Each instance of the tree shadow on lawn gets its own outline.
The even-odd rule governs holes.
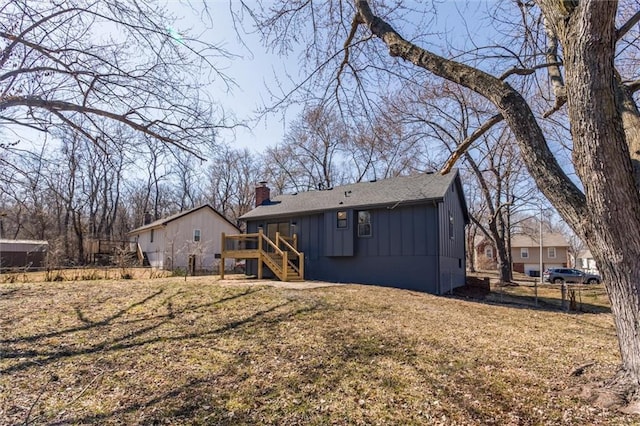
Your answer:
[[[229,417],[229,411],[222,405],[211,402],[212,391],[211,387],[217,380],[226,378],[227,371],[202,378],[192,379],[181,385],[176,385],[159,396],[149,396],[146,400],[135,402],[109,412],[93,413],[73,418],[60,418],[67,410],[55,414],[56,418],[50,420],[49,424],[55,425],[72,424],[90,424],[116,421],[126,415],[149,409],[153,412],[149,419],[143,419],[143,424],[162,424],[169,418],[179,423],[181,419],[188,422],[200,417],[213,424],[235,424],[249,420],[240,418],[235,412],[233,417]],[[294,302],[287,301],[255,313],[245,318],[227,323],[209,332],[186,334],[175,337],[158,337],[139,342],[124,343],[110,342],[87,349],[69,353],[54,354],[44,360],[38,360],[39,365],[53,362],[67,356],[83,355],[98,352],[102,353],[142,346],[158,342],[176,342],[219,335],[231,330],[258,325],[267,326],[283,322],[297,315],[314,311],[319,305],[303,307],[293,310],[287,310],[273,317],[265,318],[266,315]],[[244,354],[233,352],[229,353],[240,360]],[[32,363],[21,365],[11,371],[28,367]]]
[[[1,290],[0,293],[0,298],[2,299],[17,298],[19,295],[19,288],[9,288],[11,289]]]
[[[209,400],[206,386],[222,376],[218,375],[200,379],[193,379],[180,386],[175,387],[164,393],[144,401],[134,403],[122,408],[107,412],[62,419],[58,416],[47,424],[54,425],[83,424],[98,424],[103,422],[112,421],[126,415],[135,413],[146,409],[165,408],[165,410],[151,413],[148,418],[140,419],[145,424],[165,424],[167,417],[176,422],[180,419],[191,420],[200,416],[208,421],[217,424],[237,424],[238,418],[230,418],[227,414],[227,410],[222,407],[214,407]],[[179,405],[166,412],[166,405],[168,401],[181,401]],[[225,418],[229,423],[224,423]]]
[[[215,341],[225,333],[245,328],[268,327],[289,320],[293,317],[316,310],[321,305],[317,301],[308,305],[295,306],[295,300],[285,300],[258,310],[254,309],[240,318],[224,321],[214,328],[192,333],[185,332],[173,336],[162,333],[148,334],[175,318],[191,314],[198,310],[252,295],[266,289],[251,287],[244,291],[206,303],[182,307],[178,309],[168,307],[168,313],[129,321],[119,321],[117,325],[136,324],[141,321],[152,321],[152,324],[141,324],[132,329],[122,329],[117,337],[93,343],[85,347],[71,347],[54,350],[3,350],[2,357],[6,359],[21,358],[19,362],[0,370],[0,374],[13,374],[32,368],[42,371],[49,365],[75,357],[94,354],[101,355],[159,343],[173,345],[201,338],[207,338],[213,349],[238,357],[237,353],[216,348]],[[61,420],[59,415],[64,415],[64,409],[57,413],[49,413],[48,421],[59,422],[54,424],[81,424],[105,421],[112,421],[119,416],[137,411],[146,407],[157,407],[159,412],[167,410],[166,403],[171,400],[176,407],[169,407],[170,413],[163,413],[174,418],[192,418],[196,415],[206,415],[210,420],[212,415],[218,425],[228,413],[223,408],[215,408],[222,411],[214,413],[203,412],[203,407],[211,404],[200,403],[202,398],[195,390],[214,380],[215,376],[208,375],[208,377],[193,379],[182,385],[176,385],[160,396],[150,396],[147,401],[137,400],[125,406],[106,413],[90,413],[83,417]],[[67,337],[72,341],[77,338],[70,333],[91,329],[104,330],[105,337],[109,335],[108,328],[114,326],[114,320],[122,317],[134,307],[144,305],[160,295],[163,291],[158,291],[135,302],[102,320],[93,322],[87,319],[79,309],[76,310],[78,317],[84,319],[85,325],[52,332],[33,335],[22,339],[16,338],[1,340],[5,344],[17,344],[24,343],[37,344],[43,339],[53,336]],[[38,400],[35,395],[38,391],[33,391],[34,407]],[[33,422],[45,415],[41,414],[28,421]],[[166,298],[168,303],[177,293]],[[72,405],[84,391],[69,404]],[[235,424],[236,418],[228,424]]]
[[[453,290],[451,297],[492,305],[497,305],[513,307],[519,309],[529,309],[542,310],[552,312],[566,312],[576,314],[590,314],[611,313],[610,307],[596,304],[592,304],[584,301],[579,288],[575,294],[575,301],[572,303],[567,295],[567,305],[568,309],[563,309],[562,302],[560,298],[542,296],[537,296],[537,303],[534,295],[524,294],[520,294],[507,291],[508,287],[495,289],[488,291],[483,291],[472,287],[464,286]],[[557,293],[560,294],[559,288]]]
[[[153,321],[155,323],[131,331],[125,330],[123,334],[112,339],[96,343],[84,348],[63,347],[52,351],[33,349],[25,350],[6,348],[2,350],[2,358],[9,359],[23,359],[19,362],[0,370],[0,374],[7,374],[21,371],[33,366],[41,367],[65,358],[102,352],[109,352],[139,347],[159,342],[181,341],[220,334],[250,323],[260,321],[265,323],[262,317],[290,303],[290,301],[259,311],[245,318],[227,323],[215,329],[200,333],[189,333],[178,336],[167,336],[159,335],[136,341],[135,338],[144,336],[166,324],[178,316],[254,294],[263,290],[262,288],[247,288],[245,291],[204,304],[189,306],[176,310],[170,303],[166,303],[168,308],[166,314],[160,314],[145,318],[118,322],[117,325],[129,325],[137,323]],[[164,292],[160,290],[99,321],[93,322],[89,321],[80,310],[76,308],[77,316],[86,324],[81,326],[19,338],[1,339],[0,344],[8,345],[28,343],[37,344],[42,340],[52,337],[63,337],[69,335],[69,340],[73,341],[72,333],[94,329],[105,330],[105,336],[116,320],[119,319],[132,309],[145,304]],[[167,298],[166,302],[179,293],[177,293]]]

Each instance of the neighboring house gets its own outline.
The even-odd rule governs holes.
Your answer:
[[[492,241],[485,237],[476,237],[474,246],[475,248],[475,256],[474,260],[476,269],[481,270],[493,270],[497,269],[496,253],[496,249]]]
[[[532,235],[518,234],[511,237],[512,268],[514,272],[524,273],[531,276],[540,276],[540,251],[541,247],[539,235]],[[542,272],[547,269],[552,268],[567,267],[570,259],[569,250],[570,245],[564,236],[558,233],[547,233],[542,235]]]
[[[247,222],[247,234],[254,235],[260,231],[272,241],[278,236],[292,237],[295,233],[297,250],[304,255],[304,278],[332,282],[374,284],[417,290],[440,295],[465,284],[465,226],[469,220],[460,178],[456,171],[444,176],[430,173],[347,185],[329,189],[279,196],[271,200],[269,189],[264,184],[256,189],[256,208],[239,218]],[[261,261],[251,258],[247,263],[247,274],[256,274]]]
[[[48,250],[48,242],[44,240],[22,240],[0,239],[0,269],[5,268],[27,268],[32,267],[37,268],[45,266],[46,255]]]
[[[590,250],[586,249],[588,250],[583,250],[579,252],[576,260],[576,268],[583,270],[585,272],[592,274],[599,274],[599,271],[595,261]]]
[[[173,215],[169,217],[148,223],[127,233],[130,237],[134,237],[145,263],[152,267],[168,270],[182,269],[191,273],[198,271],[212,271],[218,269],[221,250],[221,233],[240,233],[239,228],[207,204],[196,208]],[[229,259],[225,264],[225,268],[230,269],[234,266],[233,260]]]

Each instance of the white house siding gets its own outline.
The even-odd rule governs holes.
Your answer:
[[[201,209],[179,219],[167,223],[165,231],[165,260],[172,260],[172,269],[187,269],[190,255],[196,255],[196,270],[210,270],[218,269],[219,260],[214,258],[216,253],[221,253],[221,233],[234,234],[238,232],[232,225],[219,217],[216,213],[209,209]],[[200,242],[194,242],[194,233],[196,229],[200,229]],[[233,268],[233,259],[227,259],[225,269]]]
[[[164,262],[165,244],[164,231],[163,227],[153,228],[153,242],[151,242],[151,231],[147,231],[140,236],[139,243],[144,251],[147,255],[151,268],[157,268],[161,269],[165,267]]]
[[[207,205],[180,216],[152,224],[153,228],[144,228],[138,232],[132,231],[131,235],[137,236],[141,249],[146,255],[151,267],[169,270],[181,269],[189,270],[189,256],[195,256],[195,269],[199,271],[208,271],[219,270],[219,260],[215,256],[221,252],[221,233],[236,234],[240,231]],[[227,259],[224,268],[228,270],[234,268],[234,259]],[[194,242],[194,233],[196,229],[200,229],[200,242]],[[151,243],[151,229],[155,235]]]
[[[584,271],[588,273],[593,273],[598,274],[599,272],[596,264],[590,251],[588,250],[583,250],[578,254],[576,266]]]

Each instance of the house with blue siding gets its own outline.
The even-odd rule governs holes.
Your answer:
[[[421,291],[441,295],[465,284],[465,225],[470,222],[459,174],[455,171],[446,175],[428,173],[346,185],[329,189],[277,196],[271,199],[269,189],[264,182],[256,190],[256,208],[241,217],[246,223],[246,236],[222,236],[228,251],[223,256],[243,257],[240,247],[254,254],[247,256],[246,274],[264,276],[276,275],[285,280],[294,278],[346,283],[374,284]],[[284,262],[274,251],[285,256]]]

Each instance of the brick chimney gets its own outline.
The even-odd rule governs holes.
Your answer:
[[[270,202],[270,189],[266,185],[267,181],[261,181],[257,187],[256,185],[255,192],[255,206],[257,207],[261,205],[266,202]]]

